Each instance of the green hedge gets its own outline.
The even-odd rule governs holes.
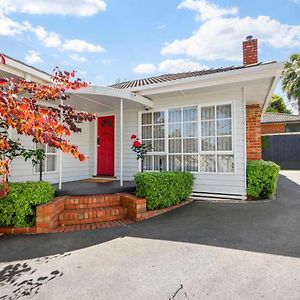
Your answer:
[[[46,182],[26,182],[22,183],[9,183],[9,192],[5,198],[0,199],[0,227],[20,227],[35,226],[36,211],[35,210],[36,206],[49,202],[53,198],[54,194],[54,189],[50,183]]]
[[[193,184],[194,178],[192,174],[187,172],[146,172],[144,173],[139,173],[135,175],[136,191],[136,197],[147,198],[147,209],[152,210],[160,208],[165,208],[174,205],[178,204],[183,201],[187,200],[192,191]]]
[[[275,194],[279,175],[280,167],[273,162],[269,161],[258,160],[260,161],[249,161],[247,165],[247,192],[248,196],[259,199],[269,199]]]

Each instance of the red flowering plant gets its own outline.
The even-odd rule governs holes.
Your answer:
[[[135,134],[132,134],[131,139],[133,142],[131,149],[137,154],[137,160],[141,160],[142,168],[141,167],[143,173],[144,167],[144,159],[147,153],[152,150],[152,146],[148,144],[140,142],[140,141]]]
[[[10,139],[8,133],[8,129],[14,129],[18,134],[30,136],[35,144],[46,144],[50,147],[58,148],[65,153],[70,153],[75,158],[84,161],[87,157],[82,153],[80,153],[78,147],[69,141],[69,136],[73,133],[81,132],[80,126],[76,125],[86,121],[90,122],[95,119],[95,115],[87,112],[76,111],[75,108],[66,103],[70,95],[67,90],[76,90],[87,87],[88,84],[79,78],[75,78],[75,71],[69,72],[60,70],[56,67],[53,71],[52,79],[53,83],[49,85],[45,85],[33,82],[29,82],[21,78],[19,79],[0,78],[0,176],[3,186],[9,175],[9,166],[11,161],[10,154],[15,157],[24,153],[22,144],[15,146],[16,141]],[[51,103],[62,101],[62,104],[55,108]],[[0,63],[5,64],[5,57],[0,55]]]

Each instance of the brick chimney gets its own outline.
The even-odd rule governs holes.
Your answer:
[[[252,36],[247,36],[245,41],[243,43],[243,65],[245,66],[254,64],[258,63],[258,40],[253,38]]]

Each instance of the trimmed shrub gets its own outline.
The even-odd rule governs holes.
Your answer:
[[[248,196],[259,199],[270,199],[274,195],[276,191],[280,168],[276,163],[269,161],[258,160],[260,161],[249,161],[247,165],[247,192]]]
[[[36,206],[46,203],[52,200],[54,195],[54,189],[50,183],[46,182],[26,182],[22,183],[9,183],[9,192],[6,197],[0,199],[0,227],[25,227],[34,226],[36,221]]]
[[[147,209],[152,210],[162,208],[166,208],[178,204],[183,201],[187,200],[192,191],[194,178],[192,174],[188,172],[146,172],[144,173],[138,173],[134,178],[136,185],[136,196],[142,198],[146,198],[147,202]]]

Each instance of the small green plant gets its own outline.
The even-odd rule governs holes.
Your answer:
[[[35,225],[36,213],[36,206],[46,203],[52,200],[54,195],[54,189],[50,183],[46,182],[26,182],[22,183],[9,183],[9,192],[6,197],[0,199],[0,227],[26,227]]]
[[[188,172],[147,172],[143,173],[139,173],[135,175],[136,191],[136,197],[146,198],[147,202],[147,209],[152,210],[160,208],[164,208],[172,206],[178,204],[183,201],[187,200],[192,192],[194,178],[192,174]]]
[[[44,180],[43,179],[42,177],[43,169],[43,164],[46,157],[45,149],[43,148],[36,148],[38,149],[33,149],[27,150],[23,152],[23,156],[26,162],[29,158],[30,159],[34,168],[37,164],[39,167],[39,173],[40,181]]]
[[[279,175],[280,167],[273,162],[269,161],[258,160],[260,161],[249,161],[247,165],[247,193],[250,197],[258,199],[269,199],[276,193],[277,183]]]

